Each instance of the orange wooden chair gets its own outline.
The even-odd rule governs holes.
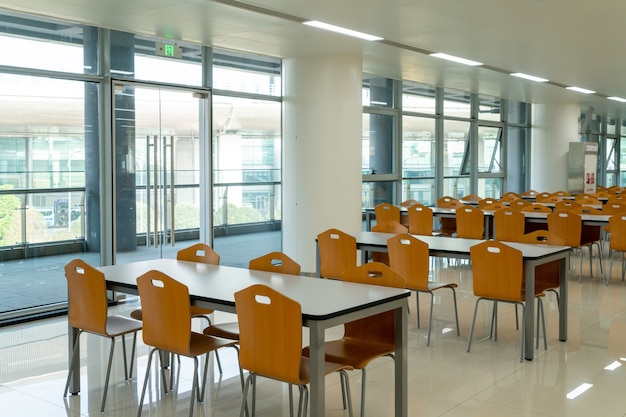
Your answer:
[[[419,202],[417,200],[413,199],[409,199],[400,203],[400,206],[403,207],[409,207],[415,204],[419,204]]]
[[[328,229],[317,236],[320,264],[320,276],[324,278],[331,278],[340,279],[346,270],[352,270],[356,265],[357,257],[356,238],[348,234],[337,229]]]
[[[509,207],[513,209],[520,210],[526,206],[533,204],[521,198],[517,199],[516,199],[509,202]]]
[[[522,195],[518,193],[510,191],[505,193],[501,196],[501,201],[503,198],[508,199],[505,201],[511,201],[515,199],[519,199],[522,198]]]
[[[579,282],[582,282],[582,269],[583,257],[581,240],[582,238],[582,221],[580,215],[569,211],[561,210],[548,214],[547,219],[549,231],[564,240],[566,246],[570,246],[574,250],[580,250],[580,261]],[[592,261],[591,258],[591,248],[590,250],[590,272],[592,277],[593,275],[591,268]]]
[[[298,415],[303,417],[307,416],[308,396],[307,385],[310,381],[310,373],[309,358],[303,355],[302,342],[302,314],[300,304],[266,285],[257,284],[235,293],[235,302],[240,329],[240,366],[249,371],[245,384],[240,416],[244,417],[244,412],[247,408],[247,398],[250,385],[252,385],[252,416],[255,412],[256,380],[258,375],[290,384],[290,394],[292,385],[298,385],[300,392]],[[349,385],[349,379],[345,371],[353,368],[346,364],[327,360],[324,367],[325,375],[339,371],[343,387],[345,383],[349,415],[352,416],[352,406]]]
[[[470,351],[479,302],[484,299],[494,301],[494,312],[491,326],[493,330],[496,314],[495,309],[499,301],[519,305],[525,310],[525,295],[522,284],[524,274],[522,252],[501,242],[495,241],[487,241],[470,247],[470,256],[472,264],[473,278],[473,293],[477,297],[468,341],[467,352]],[[522,313],[522,332],[520,340],[520,362],[524,361],[525,319],[526,314]],[[543,320],[543,308],[540,297],[545,294],[536,292],[535,296],[539,301],[538,315],[542,320],[545,340],[545,320]]]
[[[481,209],[469,206],[456,208],[457,232],[457,236],[461,238],[474,239],[482,239],[484,235],[484,214]]]
[[[344,336],[340,339],[325,343],[326,360],[335,363],[342,363],[356,370],[361,370],[362,377],[361,394],[361,417],[364,417],[365,403],[366,373],[366,366],[375,359],[385,356],[393,357],[395,350],[394,311],[389,311],[344,324]],[[362,265],[344,274],[342,280],[352,282],[400,288],[405,288],[405,279],[399,274],[384,264],[376,262],[372,262]],[[309,356],[309,350],[305,348],[304,355]]]
[[[612,267],[615,252],[622,252],[622,283],[624,280],[625,267],[624,260],[624,252],[626,252],[626,211],[621,213],[612,215],[609,220],[609,226],[611,231],[610,238],[610,247],[611,257],[608,275],[606,278],[606,285],[608,285],[611,279]]]
[[[122,340],[124,363],[125,380],[132,378],[133,364],[135,352],[137,332],[142,329],[141,321],[117,315],[109,316],[106,284],[104,275],[99,271],[80,259],[74,259],[65,266],[65,272],[68,288],[68,317],[69,325],[77,330],[71,357],[69,370],[63,397],[67,396],[72,375],[75,370],[80,368],[80,358],[77,352],[80,342],[80,335],[85,332],[108,338],[111,342],[101,404],[100,412],[104,413],[115,344],[115,339],[119,336]],[[125,335],[133,333],[133,339],[130,368],[127,365]]]
[[[382,203],[375,206],[374,209],[375,209],[376,223],[381,223],[392,220],[400,223],[401,219],[400,218],[400,211],[399,207],[393,205],[388,203]]]
[[[575,201],[571,200],[560,200],[555,203],[555,210],[573,210],[581,207],[583,206],[579,203]]]
[[[192,417],[196,395],[199,403],[203,401],[205,389],[208,364],[208,354],[222,347],[232,347],[237,349],[234,341],[218,338],[197,333],[191,330],[191,314],[189,292],[186,286],[163,273],[159,271],[152,270],[144,274],[137,279],[137,285],[143,312],[143,329],[142,336],[145,344],[151,346],[137,416],[141,417],[145,394],[150,373],[153,356],[157,351],[164,352],[185,356],[194,359],[194,372],[191,391],[189,416]],[[203,382],[199,385],[198,356],[207,355],[203,375]],[[239,374],[242,379],[244,374]],[[161,370],[163,378],[163,368]]]
[[[457,287],[457,283],[448,283],[429,281],[429,249],[428,244],[413,237],[407,234],[400,234],[387,240],[387,245],[389,253],[389,260],[391,268],[405,278],[406,282],[405,287],[416,292],[417,327],[420,328],[419,292],[431,295],[430,301],[429,320],[428,329],[427,346],[430,346],[433,316],[434,295],[434,291],[443,288],[448,288],[452,290],[454,305],[454,309],[457,332],[460,336],[459,327],[456,294],[455,288]]]
[[[517,210],[509,208],[503,208],[495,212],[493,218],[494,224],[495,240],[502,241],[518,241],[524,235],[525,225],[525,217],[523,213]]]
[[[524,197],[535,197],[540,193],[538,191],[531,189],[530,189],[521,193],[521,196]]]
[[[523,212],[540,212],[551,213],[553,210],[549,207],[545,205],[537,203],[532,203],[530,204],[525,206],[520,210]]]
[[[249,261],[248,268],[252,270],[281,273],[293,275],[299,275],[301,271],[301,266],[291,258],[282,252],[272,252],[253,259]],[[237,322],[228,322],[224,323],[215,323],[207,327],[203,330],[203,334],[231,340],[239,341],[240,335],[239,326]]]
[[[484,198],[478,202],[478,208],[479,208],[483,209],[486,205],[487,206],[499,203],[499,202],[497,199],[493,198]]]
[[[439,217],[439,221],[441,225],[440,234],[444,236],[452,236],[456,231],[456,218],[446,217]],[[447,196],[442,196],[437,201],[437,207],[444,208],[454,209],[466,206],[461,202],[453,197]]]
[[[415,204],[407,209],[409,224],[408,232],[412,234],[432,236],[433,232],[433,212],[430,208],[420,204]]]
[[[470,202],[478,202],[482,200],[482,197],[479,196],[475,194],[470,194],[463,196],[461,199],[461,201]]]
[[[376,224],[376,225],[372,227],[372,232],[392,233],[397,234],[404,234],[408,233],[408,228],[405,226],[395,221],[387,221],[380,224]],[[389,266],[389,258],[388,253],[384,252],[372,252],[371,257],[372,262],[382,262]]]

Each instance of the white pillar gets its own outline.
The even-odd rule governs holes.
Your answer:
[[[578,136],[580,110],[577,104],[556,105],[552,104],[533,104],[531,157],[529,162],[531,175],[530,182],[530,188],[540,192],[552,192],[560,190],[568,190],[567,180],[568,176],[568,157],[569,143],[580,141]]]
[[[316,235],[329,228],[337,228],[348,233],[354,233],[361,230],[361,177],[362,108],[361,97],[362,73],[362,60],[360,56],[331,55],[311,58],[294,58],[284,60],[283,169],[283,250],[302,265],[302,272],[315,272],[316,262]]]

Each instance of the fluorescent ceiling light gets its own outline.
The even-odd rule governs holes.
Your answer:
[[[583,88],[573,86],[571,87],[566,87],[566,89],[573,91],[579,92],[585,94],[591,94],[595,93],[595,91]]]
[[[618,361],[614,361],[614,362],[608,365],[603,369],[607,370],[612,371],[618,368],[623,365]]]
[[[431,53],[430,56],[455,62],[458,63],[471,66],[478,66],[483,65],[482,63],[475,61],[463,58],[458,57],[451,55],[443,53]]]
[[[364,33],[341,27],[317,21],[308,21],[306,22],[302,22],[306,25],[330,31],[346,35],[351,36],[370,41],[376,41],[381,40],[384,38]]]
[[[522,73],[511,73],[510,75],[521,78],[537,82],[546,82],[550,80],[544,78],[538,77],[535,76]]]
[[[565,396],[569,399],[573,399],[580,395],[593,386],[592,384],[584,383],[569,393]]]
[[[608,99],[620,102],[626,102],[626,99],[624,98],[613,96],[609,97],[607,97]]]

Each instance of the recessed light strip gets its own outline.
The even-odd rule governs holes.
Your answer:
[[[430,56],[442,59],[448,60],[454,62],[459,63],[470,66],[477,66],[484,65],[480,62],[479,62],[451,55],[444,53],[431,53]]]
[[[338,33],[362,39],[370,41],[378,41],[384,38],[364,33],[341,27],[318,21],[304,21],[303,24],[314,27]]]
[[[607,97],[608,99],[624,103],[625,101],[626,103],[626,99],[621,97],[613,96],[609,96],[611,97]]]
[[[573,86],[569,87],[566,87],[566,89],[573,91],[574,91],[585,94],[591,94],[595,93],[595,91],[579,87]]]
[[[509,75],[513,76],[533,81],[538,82],[546,82],[550,80],[543,78],[535,76],[517,72],[518,73],[512,73]]]

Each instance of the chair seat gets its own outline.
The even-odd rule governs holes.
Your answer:
[[[459,286],[455,283],[434,282],[428,282],[428,286],[427,289],[416,289],[414,290],[423,291],[432,291],[436,290],[440,288],[456,288]]]
[[[196,356],[204,354],[207,352],[213,351],[222,347],[234,346],[236,342],[231,340],[223,339],[218,337],[208,336],[200,333],[192,332],[191,337],[189,351],[187,352],[172,352],[188,356]]]
[[[190,306],[191,317],[197,317],[212,314],[214,310],[206,308],[195,306]],[[130,315],[133,319],[141,321],[143,320],[142,309],[138,309],[131,312]]]
[[[297,384],[308,384],[310,381],[310,358],[306,356],[301,357],[300,374],[300,382]],[[325,360],[324,367],[324,375],[328,375],[335,372],[342,370],[353,370],[353,367],[349,366],[349,365],[326,361]]]
[[[345,337],[339,340],[326,342],[325,347],[325,357],[328,362],[339,362],[349,366],[355,369],[362,369],[366,367],[369,362],[376,358],[393,354],[395,351],[395,346],[391,344],[369,342],[359,339]],[[309,357],[309,352],[308,347],[303,350],[303,355]]]
[[[134,332],[141,330],[142,326],[142,322],[138,320],[121,316],[116,315],[107,317],[106,331],[108,335],[113,337]]]
[[[206,335],[214,336],[226,339],[235,340],[239,340],[239,326],[237,322],[231,322],[227,323],[214,324],[208,327],[203,330],[203,333]]]

